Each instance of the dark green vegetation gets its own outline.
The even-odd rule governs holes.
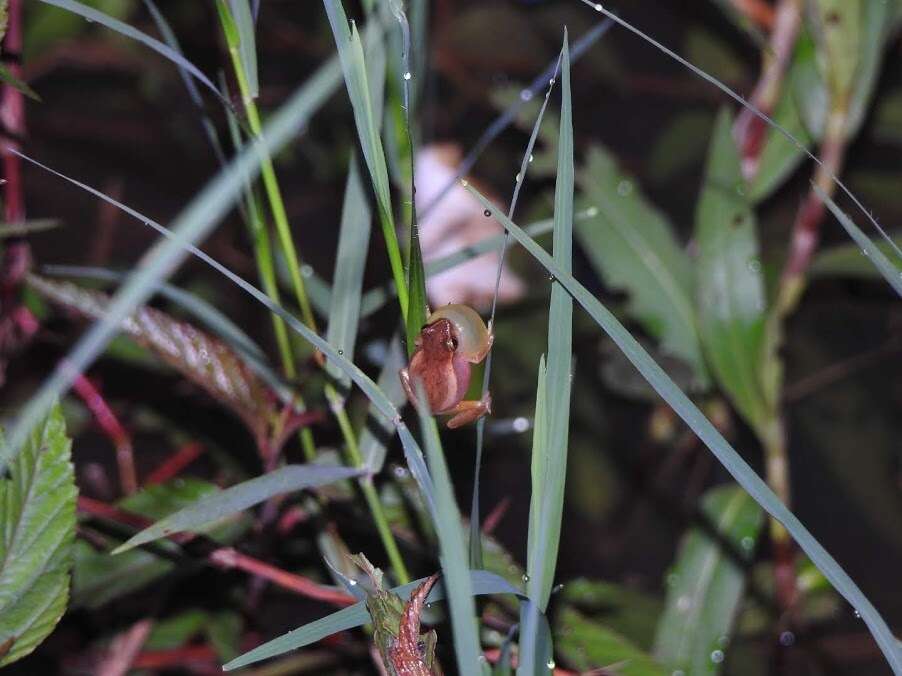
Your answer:
[[[898,462],[900,248],[902,108],[899,0],[715,0],[695,3],[465,2],[375,0],[296,3],[31,0],[7,0],[4,7],[2,246],[0,336],[6,428],[0,454],[0,658],[12,673],[380,673],[444,673],[787,674],[902,674],[902,653],[893,632],[902,619],[896,582],[902,551]],[[457,432],[407,405],[397,375],[414,348],[435,278],[484,252],[504,251],[519,292],[497,306],[496,268],[464,275],[494,321],[495,347],[472,381],[468,399],[492,390],[493,415]],[[422,198],[448,188],[476,217],[453,222],[444,250],[434,243],[443,207]]]

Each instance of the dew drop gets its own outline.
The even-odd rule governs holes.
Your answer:
[[[530,579],[528,575],[523,573],[522,578],[523,583],[528,583]]]
[[[520,99],[525,102],[530,101],[533,97],[533,92],[528,89],[523,89],[520,93]]]
[[[485,217],[490,217],[491,215],[491,211],[487,209],[483,212]]]
[[[529,428],[529,420],[525,417],[521,416],[514,419],[512,423],[512,427],[514,432],[521,433],[526,432]]]
[[[782,646],[787,647],[794,645],[795,641],[795,636],[793,632],[789,631],[785,631],[780,634],[779,641]]]
[[[597,207],[592,206],[592,207],[587,208],[585,213],[587,217],[592,218],[596,217],[597,216],[599,212]]]
[[[403,79],[407,81],[411,80],[412,76],[410,72],[405,72],[403,76]]]
[[[676,670],[672,672],[671,676],[685,676],[685,672],[682,670]]]
[[[753,537],[749,536],[746,536],[741,539],[741,546],[745,551],[749,551],[755,546],[755,541]]]
[[[547,663],[546,664],[547,668],[552,669],[554,669],[556,665],[553,659],[549,659]]]
[[[676,602],[676,608],[679,612],[683,613],[688,612],[691,608],[693,604],[691,598],[687,596],[680,596]]]
[[[469,185],[467,180],[465,179],[461,179],[460,183],[462,184],[460,185],[466,188]]]
[[[722,663],[725,657],[724,652],[720,650],[713,650],[710,656],[710,660],[716,664]]]
[[[867,250],[863,249],[861,251],[862,255],[867,256],[865,257],[869,256],[869,254]]]
[[[337,352],[339,356],[343,356],[344,355],[344,351],[340,349]]]
[[[625,197],[629,196],[633,190],[633,186],[631,182],[627,180],[623,180],[618,183],[617,192],[620,196]]]
[[[518,172],[515,177],[515,182],[519,183],[521,179],[521,174]]]
[[[550,78],[549,81],[549,86],[553,86],[555,83],[555,78]]]
[[[554,282],[556,281],[556,277],[553,275],[549,275],[548,279],[549,279],[550,282]]]
[[[748,263],[748,268],[750,272],[755,273],[759,272],[761,268],[761,262],[756,259],[751,259]]]
[[[854,615],[856,619],[861,619],[861,615],[860,613],[857,609],[855,610],[854,611]]]
[[[534,161],[534,157],[532,153],[529,155],[528,162],[531,163]]]
[[[565,584],[561,583],[556,585],[552,588],[551,593],[554,594],[558,593],[564,589],[564,585]]]
[[[312,276],[314,272],[313,268],[309,265],[306,264],[301,266],[300,270],[302,277],[308,278]]]
[[[358,583],[359,582],[355,579],[350,579],[349,581],[349,585],[352,586],[356,586]]]

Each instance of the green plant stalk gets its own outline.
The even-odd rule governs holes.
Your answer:
[[[377,528],[379,535],[399,583],[406,584],[410,582],[411,578],[398,548],[396,540],[391,530],[381,502],[373,484],[371,476],[367,475],[360,478],[358,482]],[[362,467],[364,463],[359,448],[356,435],[344,406],[344,400],[330,383],[325,388],[327,398],[338,423],[345,442],[347,463],[355,467]]]
[[[263,290],[275,303],[280,304],[280,300],[272,254],[272,250],[268,232],[260,211],[258,202],[249,193],[248,218],[252,236],[256,263]],[[273,327],[284,373],[291,382],[296,378],[297,372],[290,341],[284,321],[277,315],[272,314]],[[305,458],[310,463],[316,458],[316,447],[312,432],[309,427],[304,427],[298,432]],[[297,403],[302,409],[307,408],[300,394],[296,395]]]
[[[313,330],[317,331],[315,320],[300,270],[299,258],[293,240],[284,204],[271,157],[265,150],[259,149],[261,176],[270,206],[280,245],[283,251],[298,304],[305,324]],[[250,129],[253,135],[253,142],[257,143],[262,133],[262,126],[258,110],[250,91],[240,54],[237,33],[234,29],[231,16],[223,0],[218,0],[217,5],[235,76]]]

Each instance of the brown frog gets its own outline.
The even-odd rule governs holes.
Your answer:
[[[489,352],[493,341],[493,335],[476,312],[468,306],[459,304],[449,304],[431,314],[415,342],[415,349],[406,368],[400,371],[401,381],[409,400],[416,406],[415,381],[421,381],[432,414],[452,416],[447,423],[448,428],[456,428],[475,421],[491,411],[491,398],[487,392],[482,400],[464,400],[470,383],[471,365],[481,362]]]

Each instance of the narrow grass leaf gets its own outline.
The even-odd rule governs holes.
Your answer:
[[[135,28],[103,12],[88,6],[76,0],[39,0],[46,4],[55,6],[81,16],[89,21],[96,22],[127,37],[142,43],[174,63],[199,81],[218,97],[227,107],[231,107],[231,103],[226,99],[207,76],[181,54],[167,45]]]
[[[18,237],[53,229],[62,225],[58,219],[37,219],[26,221],[19,223],[0,224],[0,240],[11,237]]]
[[[746,576],[742,560],[735,560],[738,555],[749,561],[763,521],[761,508],[740,487],[729,485],[709,490],[702,499],[701,513],[707,518],[713,534],[700,527],[693,528],[683,538],[675,564],[669,576],[666,607],[659,620],[654,650],[655,656],[668,671],[682,670],[688,674],[719,674],[745,586]]]
[[[397,289],[403,317],[407,316],[408,296],[401,254],[398,243],[391,201],[390,186],[383,147],[380,134],[381,120],[376,118],[369,86],[366,61],[360,36],[355,25],[349,25],[341,0],[323,0],[335,40],[345,80],[346,87],[351,103],[359,140],[375,193],[378,210],[393,276]]]
[[[558,553],[565,487],[569,433],[572,368],[572,342],[573,298],[559,283],[553,281],[549,312],[547,369],[541,378],[544,391],[544,439],[533,447],[531,496],[527,556],[528,594],[532,602],[530,609],[533,616],[546,609],[552,588]],[[569,42],[565,31],[561,70],[562,98],[558,148],[558,159],[555,198],[553,247],[555,263],[563,270],[572,271],[574,172]],[[549,668],[535,663],[536,636],[532,631],[539,626],[534,617],[530,617],[522,627],[521,640],[521,662],[517,673],[526,674],[539,673]]]
[[[419,418],[435,492],[435,506],[432,515],[438,537],[444,584],[449,593],[448,599],[450,610],[458,672],[462,674],[475,674],[482,673],[484,665],[476,620],[477,616],[469,574],[468,559],[460,524],[460,513],[455,497],[439,437],[435,418],[431,413],[421,383],[417,382]]]
[[[883,250],[858,228],[848,215],[841,210],[832,198],[816,185],[812,183],[812,188],[818,196],[825,204],[863,253],[898,294],[902,297],[902,259],[894,256],[896,262],[894,263]],[[893,250],[887,253],[893,255],[897,252]]]
[[[331,294],[327,340],[337,350],[353,361],[359,318],[363,278],[368,250],[371,227],[371,212],[364,192],[356,159],[351,157],[344,198]],[[339,379],[344,388],[350,387],[350,380],[335,367],[330,365],[330,373]]]
[[[94,324],[21,411],[15,426],[11,429],[9,443],[0,460],[0,470],[15,457],[27,433],[46,413],[52,404],[93,361],[132,311],[147,300],[160,281],[174,270],[191,250],[188,246],[204,237],[226,213],[240,195],[243,185],[260,171],[259,154],[255,144],[248,148],[204,188],[176,218],[170,236],[157,242],[145,257],[135,273],[113,298],[104,319]],[[340,82],[340,68],[336,60],[330,60],[302,85],[271,119],[264,134],[258,142],[271,154],[286,144],[332,93]],[[151,220],[132,209],[75,180],[53,172],[149,224]],[[52,170],[19,153],[23,157],[48,171]]]
[[[35,101],[42,102],[41,97],[25,82],[14,75],[6,65],[0,63],[0,82],[12,87]]]
[[[353,605],[287,633],[260,646],[244,654],[223,666],[224,671],[229,671],[309,645],[335,633],[361,626],[371,621],[364,601]],[[497,575],[483,571],[469,571],[468,583],[474,595],[511,594],[523,599],[523,595],[502,578]],[[442,579],[433,588],[426,599],[427,604],[440,601],[447,597],[447,580]],[[421,578],[405,585],[390,590],[405,600],[427,579]]]
[[[896,640],[885,621],[860,589],[836,561],[733,448],[698,408],[678,387],[607,308],[568,273],[557,265],[556,261],[518,226],[499,213],[498,219],[541,265],[561,283],[602,329],[606,332],[649,383],[711,451],[723,466],[766,512],[782,523],[802,549],[842,596],[856,609],[868,627],[895,673],[902,674],[902,655],[896,645]],[[492,204],[471,186],[470,191],[488,209]]]
[[[311,465],[288,465],[274,471],[214,493],[158,521],[134,536],[113,551],[114,554],[127,551],[142,544],[183,531],[194,531],[208,527],[212,523],[261,503],[274,496],[332,483],[361,475],[360,471],[354,468]]]
[[[854,243],[849,243],[821,248],[815,255],[809,270],[810,276],[822,277],[835,276],[868,279],[878,279],[883,276],[862,247]],[[876,242],[875,246],[888,258],[894,254],[891,248],[886,242]],[[902,232],[898,231],[889,234],[897,245],[902,247]]]
[[[591,146],[578,178],[579,185],[597,214],[595,218],[581,222],[576,231],[577,238],[599,275],[610,288],[627,293],[626,311],[639,322],[648,333],[660,341],[663,351],[687,362],[692,368],[699,383],[703,385],[708,379],[697,328],[697,321],[692,300],[692,269],[689,257],[676,240],[674,229],[664,214],[643,196],[634,179],[621,172],[611,154],[598,146]]]
[[[68,601],[76,524],[75,507],[77,493],[70,453],[71,441],[66,435],[65,423],[59,405],[54,405],[47,417],[30,430],[24,449],[9,468],[9,477],[0,479],[0,619],[0,642],[6,649],[0,657],[0,666],[10,664],[31,653],[53,629],[65,611]]]
[[[710,147],[706,175],[696,212],[695,235],[699,250],[696,276],[699,329],[706,355],[718,382],[748,423],[757,430],[763,429],[770,411],[759,376],[764,356],[766,314],[767,310],[755,217],[746,193],[747,188],[741,173],[740,156],[733,137],[731,116],[725,108],[717,118]]]
[[[237,31],[240,53],[240,58],[251,97],[256,99],[259,93],[257,58],[255,39],[255,23],[248,0],[228,0],[231,17]]]
[[[392,421],[388,420],[372,406],[369,412],[368,420],[360,436],[359,446],[363,465],[369,474],[378,474],[383,466],[387,452],[386,443],[392,433]],[[406,395],[401,384],[399,372],[406,362],[399,339],[395,337],[389,344],[385,360],[377,381],[377,386],[395,406],[400,407],[406,402]]]

